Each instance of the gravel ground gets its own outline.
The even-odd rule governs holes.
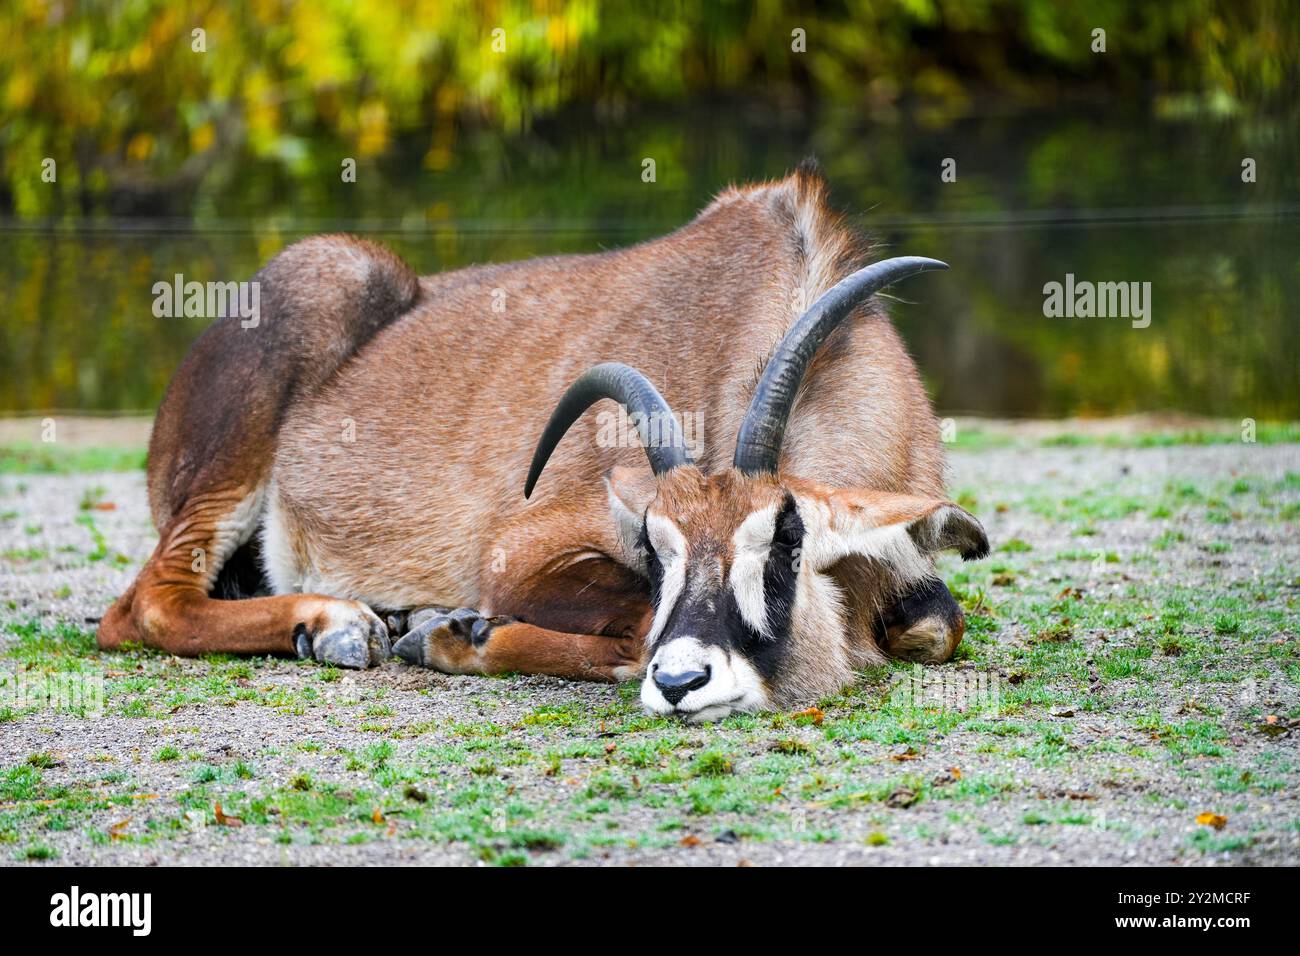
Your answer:
[[[6,864],[566,864],[1295,864],[1300,861],[1297,742],[1300,737],[1300,543],[1300,445],[1230,445],[1143,447],[1026,445],[952,453],[950,490],[985,522],[996,553],[975,566],[945,560],[944,573],[969,610],[970,632],[955,662],[925,671],[927,679],[984,676],[1001,694],[963,706],[914,706],[891,692],[912,671],[899,666],[864,674],[859,686],[805,714],[760,714],[699,729],[641,715],[634,685],[585,685],[544,678],[454,678],[393,662],[356,674],[288,660],[178,659],[143,651],[101,656],[93,646],[94,623],[153,548],[142,473],[0,474],[0,672],[31,678],[70,671],[105,677],[104,712],[80,716],[11,701],[0,709],[0,861]]]

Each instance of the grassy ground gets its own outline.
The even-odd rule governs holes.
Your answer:
[[[80,716],[0,699],[0,860],[6,863],[485,862],[504,865],[574,863],[1300,863],[1300,633],[1300,452],[1293,429],[1262,429],[1254,445],[1200,429],[1112,434],[995,426],[960,426],[952,459],[952,494],[984,520],[996,552],[973,566],[945,560],[944,574],[969,611],[969,633],[953,664],[924,670],[927,689],[982,678],[999,699],[917,703],[899,692],[914,675],[902,665],[864,673],[858,685],[804,713],[753,714],[701,729],[643,715],[635,686],[580,685],[545,678],[453,678],[395,663],[359,674],[289,660],[214,658],[189,662],[144,651],[100,656],[92,624],[153,547],[136,447],[45,453],[15,442],[0,450],[0,671],[28,680],[46,673],[104,675],[104,714]]]

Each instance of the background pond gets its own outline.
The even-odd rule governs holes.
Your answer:
[[[808,153],[820,158],[840,206],[891,252],[939,256],[953,271],[905,286],[893,313],[942,412],[1007,416],[1097,415],[1166,410],[1263,420],[1300,418],[1296,338],[1300,330],[1300,123],[1293,119],[1153,119],[1148,112],[1015,110],[938,123],[898,114],[888,122],[868,122],[852,109],[789,110],[739,99],[690,110],[663,107],[600,120],[593,111],[567,110],[515,134],[485,130],[460,138],[454,162],[430,169],[427,134],[397,135],[382,155],[360,161],[356,183],[341,183],[332,144],[306,144],[326,173],[315,177],[289,175],[293,162],[280,155],[214,169],[192,190],[160,197],[145,189],[84,216],[0,221],[0,412],[151,410],[204,320],[154,318],[151,285],[179,273],[198,281],[247,278],[275,251],[305,234],[346,229],[388,242],[422,274],[480,262],[613,247],[659,235],[685,222],[725,184],[779,176]],[[1151,326],[1137,330],[1124,318],[1045,318],[1043,286],[1069,273],[1081,280],[1151,282]],[[642,158],[656,159],[657,182],[641,182]],[[1241,182],[1244,157],[1255,159],[1257,182]],[[941,182],[941,162],[956,159],[956,182]]]

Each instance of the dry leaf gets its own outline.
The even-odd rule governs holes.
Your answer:
[[[376,807],[372,814],[372,821],[377,824],[382,824],[385,822],[385,818],[380,808]]]
[[[691,834],[682,838],[679,842],[680,845],[688,848],[698,846],[702,841],[697,835]]]
[[[121,839],[127,835],[123,832],[129,825],[131,821],[129,817],[110,826],[109,831],[111,839]]]
[[[228,816],[224,813],[220,802],[214,803],[214,814],[215,820],[218,825],[233,827],[238,827],[243,825],[242,819],[237,817]]]
[[[1254,724],[1257,731],[1270,737],[1278,737],[1289,733],[1289,722],[1282,721],[1275,715],[1269,715],[1266,716],[1262,722]]]
[[[824,712],[819,708],[815,706],[810,707],[793,715],[796,718],[804,717],[809,718],[814,725],[820,726],[824,719]]]
[[[1227,818],[1226,816],[1207,811],[1200,814],[1196,817],[1196,824],[1210,826],[1217,830],[1221,830],[1227,823]]]
[[[896,808],[904,808],[909,807],[918,801],[918,796],[916,792],[905,787],[900,787],[890,794],[886,802],[889,807]]]
[[[906,749],[898,753],[892,754],[890,756],[892,760],[901,762],[914,760],[918,758],[916,750],[909,745]]]

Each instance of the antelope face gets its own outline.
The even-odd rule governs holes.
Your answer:
[[[883,603],[903,587],[931,575],[931,553],[946,546],[976,553],[988,546],[975,518],[949,502],[872,492],[830,489],[811,482],[747,476],[733,469],[708,478],[689,466],[655,477],[643,469],[614,468],[607,477],[610,501],[625,556],[649,581],[655,616],[645,637],[650,658],[641,690],[642,703],[653,713],[677,714],[696,721],[716,720],[733,713],[788,705],[842,689],[852,678],[854,655],[840,591],[828,570],[847,557],[865,558]]]
[[[707,720],[767,706],[780,706],[841,689],[850,681],[855,661],[882,658],[878,649],[865,654],[853,645],[872,642],[870,634],[851,635],[844,592],[830,571],[847,561],[868,581],[853,580],[855,605],[885,602],[903,586],[929,577],[933,552],[955,546],[967,557],[984,556],[989,545],[977,520],[950,502],[862,489],[835,489],[778,475],[781,446],[800,385],[814,356],[833,330],[879,290],[910,275],[947,267],[936,260],[903,256],[862,267],[824,292],[788,330],[767,360],[739,430],[731,469],[706,478],[692,463],[671,408],[649,380],[635,369],[615,362],[596,365],[579,377],[560,398],[539,440],[525,485],[525,497],[531,494],[553,450],[573,423],[595,402],[612,398],[633,414],[650,470],[615,468],[606,479],[623,559],[649,579],[654,615],[647,639],[651,656],[641,698],[649,710]],[[657,434],[644,424],[651,419],[661,424]]]

